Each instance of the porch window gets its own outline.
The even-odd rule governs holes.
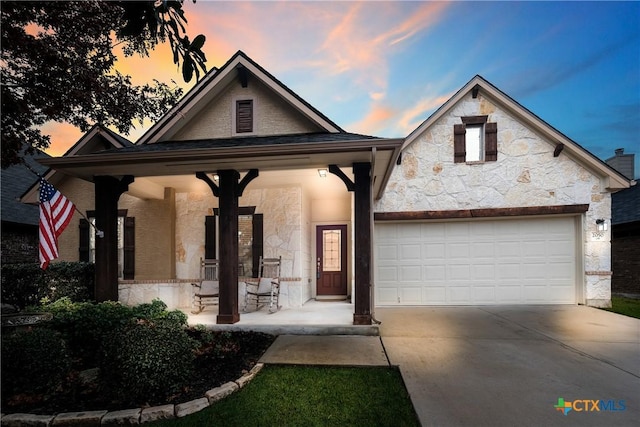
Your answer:
[[[126,217],[126,211],[120,211],[118,218],[118,235],[117,239],[118,245],[118,278],[128,280],[133,280],[135,272],[135,218],[131,217]],[[89,221],[80,218],[80,239],[79,260],[85,262],[90,262],[95,263],[95,250],[96,246],[95,223],[95,213],[90,211]]]
[[[493,123],[487,122],[488,116],[470,116],[461,118],[463,123],[454,125],[454,163],[493,161],[497,161],[497,123]]]
[[[263,253],[263,214],[255,214],[255,206],[249,207],[240,207],[238,221],[238,255],[239,261],[238,270],[240,276],[251,277],[257,277],[259,266],[259,260]],[[214,215],[205,217],[205,258],[209,259],[213,259],[217,258],[217,241],[218,231],[221,226],[218,221],[219,213],[218,208],[213,208]]]

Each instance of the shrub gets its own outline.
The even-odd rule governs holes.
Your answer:
[[[141,322],[124,327],[112,334],[104,342],[101,353],[100,371],[105,393],[118,399],[128,400],[130,404],[147,403],[162,403],[183,386],[193,371],[194,351],[198,343],[189,337],[184,329],[171,326],[165,322]]]
[[[64,380],[71,363],[64,341],[58,333],[47,328],[38,327],[28,330],[7,334],[3,333],[1,354],[2,358],[1,364],[2,368],[2,394],[8,396],[19,393],[50,393]]]
[[[186,314],[178,310],[167,311],[167,306],[163,301],[156,299],[149,303],[141,304],[133,308],[132,312],[137,319],[153,321],[156,322],[161,321],[166,322],[172,326],[179,327],[186,326],[188,322],[188,318]]]
[[[133,323],[134,319],[132,309],[117,302],[108,301],[96,304],[89,302],[74,303],[68,298],[63,298],[50,304],[44,305],[41,309],[52,313],[51,327],[62,333],[68,344],[72,354],[84,362],[84,367],[91,367],[97,365],[98,351],[103,341],[104,337],[128,324]]]
[[[36,263],[20,264],[6,264],[1,266],[1,297],[2,303],[15,305],[21,308],[36,305],[43,299],[52,301],[66,296],[73,301],[83,301],[90,300],[94,293],[94,264],[79,262],[58,262],[51,264],[45,272]]]

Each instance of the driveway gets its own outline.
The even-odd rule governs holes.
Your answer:
[[[631,318],[584,306],[493,306],[489,307],[426,307],[378,308],[375,315],[381,322],[380,335],[391,364],[399,366],[422,426],[627,426],[638,426],[640,418],[640,320]],[[573,408],[565,414],[555,409],[560,397]]]

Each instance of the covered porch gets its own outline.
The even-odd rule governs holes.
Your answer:
[[[353,325],[354,304],[349,301],[325,301],[309,300],[300,307],[283,308],[277,312],[270,314],[266,308],[250,312],[241,312],[240,320],[233,325],[217,324],[218,306],[210,307],[198,314],[194,314],[189,310],[181,309],[188,317],[188,325],[202,325],[212,330],[240,330],[255,331],[280,335],[358,335],[375,336],[379,335],[378,325]]]
[[[168,230],[137,226],[136,240],[144,233],[168,233],[166,253],[174,253],[170,277],[150,278],[152,282],[165,282],[168,286],[157,286],[159,294],[174,287],[183,292],[194,278],[195,254],[207,255],[205,236],[198,234],[195,251],[178,240],[204,221],[204,215],[215,215],[218,221],[216,258],[220,260],[220,297],[215,324],[243,324],[262,314],[242,313],[238,293],[242,274],[239,270],[238,220],[243,204],[276,210],[286,206],[280,217],[296,216],[297,226],[285,231],[299,241],[299,248],[283,258],[288,295],[301,295],[301,305],[316,296],[310,292],[306,298],[305,289],[316,282],[316,249],[314,245],[314,226],[325,223],[322,217],[314,217],[313,191],[308,185],[322,167],[338,182],[338,191],[347,196],[349,253],[351,274],[348,295],[353,303],[349,308],[349,325],[372,325],[372,200],[381,196],[399,152],[401,140],[376,138],[343,133],[165,142],[49,159],[43,162],[56,170],[94,184],[96,226],[105,232],[104,239],[96,239],[96,300],[122,300],[121,290],[122,280],[118,279],[117,226],[120,197],[135,198],[137,211],[159,208],[156,201],[163,200],[166,206],[164,217],[174,219]],[[276,226],[267,237],[265,216],[265,236],[274,241],[282,237],[283,227]],[[295,203],[291,210],[286,208],[292,193],[280,189],[294,188]],[[138,288],[146,279],[138,276],[129,281],[132,288]],[[279,316],[293,322],[296,314],[292,311]],[[276,242],[267,256],[278,256]],[[162,261],[147,257],[148,266]],[[324,310],[328,323],[333,323],[331,314]],[[327,195],[327,186],[314,191]],[[310,317],[312,323],[324,322],[318,317]],[[264,194],[274,195],[265,202]],[[198,212],[189,209],[198,205]]]

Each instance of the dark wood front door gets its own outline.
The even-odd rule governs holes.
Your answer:
[[[324,225],[316,227],[316,262],[317,296],[347,296],[347,225]]]

